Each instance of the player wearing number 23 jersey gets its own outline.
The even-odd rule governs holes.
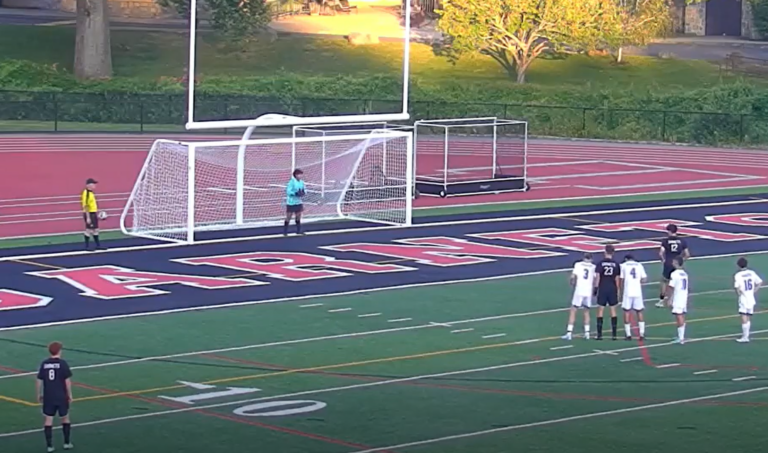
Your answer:
[[[590,253],[586,253],[582,261],[575,263],[570,278],[570,282],[574,290],[566,333],[562,338],[566,340],[571,340],[577,308],[590,309],[591,303],[595,290],[596,278],[595,267]],[[590,325],[589,310],[584,310],[584,333],[585,339],[589,339]]]
[[[682,256],[674,257],[673,264],[674,270],[670,276],[669,288],[673,292],[670,296],[672,309],[671,312],[675,316],[677,327],[677,336],[676,341],[682,345],[685,341],[685,331],[686,325],[685,316],[687,312],[688,304],[689,282],[689,277],[687,273],[683,268],[683,260]]]
[[[738,297],[738,311],[742,319],[742,337],[737,340],[742,343],[749,342],[749,338],[751,325],[751,316],[753,315],[756,302],[756,294],[760,288],[763,281],[756,273],[748,268],[748,262],[746,258],[741,258],[736,262],[739,270],[734,277],[734,287]]]
[[[622,308],[624,311],[624,322],[626,337],[627,340],[631,340],[631,312],[636,312],[638,319],[638,323],[640,338],[643,339],[645,332],[645,324],[643,315],[644,305],[642,285],[647,281],[647,274],[642,264],[636,261],[632,255],[627,255],[621,266],[620,274],[620,278],[622,289]]]

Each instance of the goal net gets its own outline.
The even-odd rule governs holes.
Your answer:
[[[415,180],[418,191],[423,195],[452,196],[527,190],[527,123],[523,121],[491,118],[424,120],[415,122]]]
[[[160,240],[188,243],[195,242],[195,233],[282,225],[285,215],[286,186],[294,169],[303,169],[306,189],[302,222],[330,221],[344,219],[403,226],[411,225],[411,201],[413,161],[411,132],[384,130],[374,130],[367,133],[316,137],[209,142],[179,142],[159,140],[154,143],[137,180],[121,218],[121,228],[125,234]]]

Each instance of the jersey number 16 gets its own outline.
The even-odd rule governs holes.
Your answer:
[[[749,291],[753,290],[753,283],[751,279],[748,279],[744,281],[744,285],[745,291]]]

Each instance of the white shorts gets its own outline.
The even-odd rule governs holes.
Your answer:
[[[673,301],[671,309],[671,313],[674,315],[682,315],[687,313],[687,302],[685,303],[674,303]]]
[[[644,310],[644,302],[642,297],[630,297],[624,296],[622,300],[621,306],[623,310],[628,311],[632,310],[636,311],[640,311]]]
[[[739,314],[744,315],[753,315],[754,313],[755,304],[745,304],[741,302],[739,302],[739,311],[738,309]]]
[[[587,296],[583,296],[574,294],[572,301],[572,306],[578,308],[590,308],[592,304],[592,295]]]

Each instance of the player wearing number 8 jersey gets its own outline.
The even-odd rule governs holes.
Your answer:
[[[683,268],[683,258],[679,256],[673,259],[673,265],[675,269],[670,276],[670,280],[668,285],[670,294],[667,295],[671,301],[672,308],[671,312],[675,316],[677,328],[677,337],[675,341],[681,344],[685,343],[685,331],[686,325],[685,318],[687,311],[689,287],[689,278],[687,273]]]
[[[660,290],[659,301],[655,307],[662,308],[666,305],[665,302],[668,286],[672,273],[675,269],[673,262],[674,259],[679,257],[685,260],[689,259],[690,253],[687,243],[685,240],[677,236],[678,228],[676,224],[669,224],[666,228],[669,237],[662,240],[659,252],[659,256],[663,266],[662,277],[660,283]]]
[[[738,309],[742,322],[742,335],[737,341],[741,343],[745,343],[749,342],[749,338],[751,325],[751,318],[754,312],[754,308],[756,304],[756,295],[763,281],[756,273],[748,268],[748,263],[747,259],[742,257],[738,259],[737,264],[739,271],[735,274],[734,281],[734,287],[738,297]]]
[[[562,338],[570,341],[572,337],[576,313],[578,309],[584,309],[584,339],[590,339],[590,318],[588,309],[591,307],[591,301],[595,291],[595,267],[590,253],[585,253],[582,261],[576,263],[573,268],[570,278],[570,282],[574,290],[569,316],[566,334]]]
[[[636,261],[633,256],[628,254],[621,266],[620,274],[620,278],[622,298],[622,308],[624,311],[624,324],[626,336],[625,340],[631,340],[631,313],[634,312],[637,316],[640,340],[643,340],[645,335],[645,325],[643,312],[644,308],[644,304],[642,286],[647,280],[647,274],[642,264]]]
[[[62,428],[64,439],[64,449],[72,449],[70,438],[71,426],[69,416],[69,407],[72,400],[71,383],[72,373],[66,361],[61,358],[62,344],[54,341],[47,347],[51,356],[42,362],[38,371],[36,384],[38,398],[42,405],[42,411],[45,417],[44,432],[48,452],[53,452],[52,433],[53,418],[57,415],[61,418]]]

